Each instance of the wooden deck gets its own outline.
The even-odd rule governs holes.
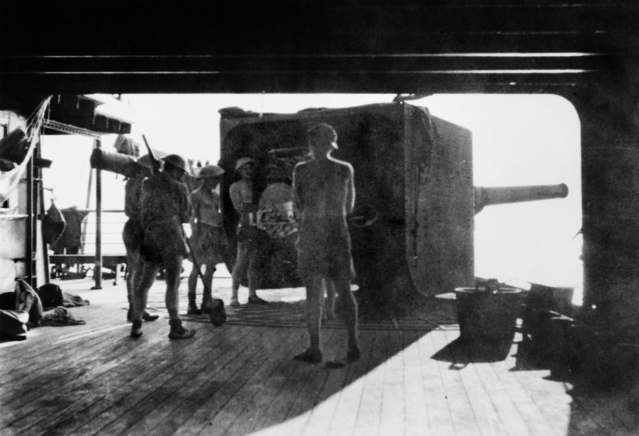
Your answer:
[[[70,309],[75,316],[85,320],[87,325],[60,327],[40,327],[29,332],[27,342],[0,342],[0,434],[5,435],[250,435],[540,435],[639,435],[639,414],[632,415],[630,390],[603,393],[551,378],[549,370],[528,368],[516,359],[516,344],[504,360],[481,362],[451,346],[460,333],[453,327],[418,330],[361,329],[362,360],[342,369],[328,369],[322,365],[310,366],[293,361],[292,356],[306,347],[306,329],[226,325],[220,329],[204,323],[188,323],[198,329],[193,340],[169,341],[167,318],[144,324],[144,335],[136,341],[128,337],[130,325],[125,322],[125,290],[121,284],[90,292],[91,280],[74,283],[62,283],[63,290],[76,293],[91,301],[91,306]],[[327,328],[323,333],[325,360],[344,354],[345,330]],[[161,300],[164,283],[157,283],[151,293]],[[270,300],[284,295],[262,292]],[[229,297],[224,283],[219,295]]]

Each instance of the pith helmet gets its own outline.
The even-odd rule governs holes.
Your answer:
[[[180,156],[176,154],[172,154],[163,158],[165,164],[169,164],[180,169],[185,172],[188,172],[186,161]]]
[[[241,158],[236,162],[235,171],[239,170],[240,168],[249,163],[251,163],[255,164],[255,160],[251,158],[247,157],[242,157],[244,158]]]
[[[207,165],[201,169],[199,173],[198,178],[209,178],[218,177],[224,174],[225,171],[223,169],[216,165]]]

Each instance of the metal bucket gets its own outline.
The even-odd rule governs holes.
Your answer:
[[[481,291],[469,287],[455,288],[460,329],[460,339],[474,344],[493,345],[498,346],[513,342],[520,306],[521,290],[513,288],[502,288],[495,292]]]

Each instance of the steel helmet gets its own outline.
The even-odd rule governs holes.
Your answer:
[[[201,169],[197,177],[200,178],[209,178],[218,177],[224,174],[225,172],[223,169],[216,165],[207,165]]]
[[[180,169],[184,172],[188,172],[186,161],[180,156],[176,154],[172,154],[162,158],[165,163],[165,164],[169,164]]]
[[[251,163],[255,164],[255,160],[249,157],[244,157],[242,158],[241,158],[236,162],[235,171],[239,170],[240,168],[249,163]]]

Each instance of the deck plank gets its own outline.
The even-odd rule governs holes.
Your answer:
[[[381,420],[379,430],[379,435],[394,434],[401,435],[405,433],[405,411],[404,374],[403,331],[398,331],[391,334],[384,367],[384,380],[381,407]]]
[[[420,367],[424,392],[429,421],[429,431],[431,435],[449,434],[454,435],[454,427],[451,409],[447,400],[447,395],[445,386],[439,372],[438,362],[432,357],[439,351],[431,337],[434,333],[434,330],[418,340],[418,344]]]
[[[167,360],[167,370],[147,383],[143,383],[134,394],[129,396],[109,410],[109,419],[101,419],[90,422],[88,431],[85,427],[78,429],[77,434],[138,434],[133,429],[138,423],[147,424],[144,418],[151,413],[165,400],[169,401],[176,390],[190,379],[191,374],[190,370],[193,363],[199,359],[198,349],[201,347],[194,341],[178,341],[177,345],[187,342],[194,347],[190,354],[177,361]],[[254,351],[251,347],[259,345],[259,341],[251,341],[242,351],[253,355]],[[247,361],[232,359],[230,365],[241,369]],[[213,347],[205,347],[208,351],[213,352]],[[153,429],[141,428],[145,433]],[[103,418],[106,414],[102,414],[99,418]],[[209,345],[213,344],[209,340]],[[179,354],[187,354],[183,352]]]
[[[445,402],[447,402],[449,407],[456,435],[461,436],[482,434],[477,421],[465,388],[462,382],[460,375],[455,363],[458,357],[453,355],[447,347],[452,340],[448,337],[446,332],[442,330],[435,330],[427,336],[430,337],[437,352],[441,355],[441,360],[433,359],[436,363],[435,367],[439,371],[439,375],[444,385]]]
[[[336,411],[330,423],[329,436],[336,436],[344,434],[353,434],[356,425],[357,413],[359,408],[363,393],[365,381],[365,376],[370,370],[372,366],[378,364],[372,360],[373,349],[379,346],[379,338],[380,332],[374,331],[364,331],[360,333],[360,345],[362,352],[361,361],[350,366],[344,382],[344,389],[340,390]]]
[[[528,389],[524,389],[511,370],[516,366],[512,351],[505,361],[491,362],[490,366],[501,383],[505,388],[509,396],[510,400],[515,406],[528,427],[530,433],[534,435],[553,435],[555,432],[541,412],[529,394]]]
[[[421,361],[419,349],[419,342],[429,333],[421,332],[406,332],[403,336],[404,358],[404,409],[405,429],[404,434],[407,436],[431,436],[429,421],[433,412],[428,409],[421,368]]]
[[[180,398],[180,402],[187,401],[198,388],[207,383],[213,389],[206,392],[200,391],[196,402],[189,401],[196,411],[203,403],[217,393],[214,387],[222,385],[215,376],[221,368],[206,363],[211,360],[210,352],[198,350],[199,354],[198,361],[192,368],[185,368],[185,380],[181,384],[178,389],[171,393],[170,401],[165,401],[160,404],[135,425],[127,430],[127,434],[137,435],[142,434],[157,435],[161,429],[161,421],[171,416],[176,405],[174,400]],[[271,332],[260,332],[258,340],[249,342],[248,349],[255,349],[260,347],[260,341],[265,345],[275,346],[275,342]],[[222,427],[216,420],[214,425],[216,430],[222,433]],[[264,358],[265,362],[264,368],[269,366],[268,358]],[[233,397],[241,401],[239,393]],[[281,341],[287,341],[286,337],[282,337]],[[258,372],[254,374],[256,378]]]
[[[225,374],[230,374],[233,368],[232,361],[241,357],[241,352],[248,352],[247,348],[264,337],[249,329],[234,329],[237,334],[243,333],[239,339],[226,338],[223,351],[219,356],[202,354],[200,359],[205,367],[198,375],[194,377],[181,388],[177,395],[180,401],[169,401],[165,402],[153,412],[154,416],[144,419],[154,422],[149,433],[155,435],[170,435],[176,431],[200,408],[212,397],[216,395],[226,378]],[[215,346],[220,348],[220,343]]]
[[[379,333],[379,341],[372,351],[371,358],[373,362],[373,366],[364,377],[364,384],[356,419],[355,427],[353,435],[377,435],[381,419],[381,406],[383,398],[384,372],[384,362],[386,361],[388,344],[392,333],[389,331],[383,331]]]
[[[310,378],[315,376],[318,384],[324,384],[325,377],[317,372],[321,370],[321,365],[307,365],[293,360],[293,356],[302,351],[307,338],[307,334],[304,330],[304,334],[298,337],[296,348],[292,348],[287,354],[282,355],[280,364],[277,369],[265,383],[265,387],[254,399],[254,407],[249,414],[241,414],[227,434],[249,434],[256,430],[268,427],[286,416],[293,402],[302,404],[303,391],[302,387],[307,385]],[[325,346],[332,343],[336,337],[336,330],[322,330],[322,346],[325,353],[329,350]],[[311,399],[311,404],[315,402]]]
[[[313,396],[309,396],[309,400],[300,405],[309,409],[308,415],[308,419],[304,425],[303,431],[298,434],[305,436],[323,436],[328,435],[333,418],[338,411],[339,399],[339,392],[346,388],[347,378],[349,371],[357,367],[360,363],[353,363],[337,369],[324,368],[325,380],[313,402],[311,402]],[[346,354],[347,330],[341,330],[338,334],[334,334],[332,342],[334,346],[327,349],[327,355],[332,356],[332,359],[341,359]],[[311,389],[304,389],[310,392]]]
[[[228,358],[227,354],[233,356],[234,344],[228,344],[215,350],[198,344],[207,343],[208,338],[203,338],[202,342],[189,341],[188,346],[181,349],[184,360],[170,359],[165,358],[172,351],[178,351],[165,346],[168,341],[163,334],[161,340],[156,343],[157,353],[147,353],[148,359],[138,362],[132,362],[121,365],[122,372],[112,373],[112,381],[104,384],[116,388],[112,391],[101,391],[102,395],[92,401],[86,399],[87,408],[77,413],[70,413],[66,420],[56,428],[62,434],[68,434],[75,430],[84,433],[93,432],[92,428],[101,427],[109,417],[119,419],[118,410],[125,410],[141,396],[162,381],[171,380],[170,376],[180,372],[180,369],[191,364],[192,357],[198,355],[193,352],[201,348],[222,359]],[[245,335],[234,333],[231,337],[237,336],[240,343]]]
[[[117,320],[114,312],[110,311],[98,320],[90,318],[85,325],[53,327],[37,327],[28,332],[26,341],[18,343],[12,343],[13,347],[3,347],[0,359],[0,364],[6,372],[0,373],[0,392],[4,392],[6,384],[11,384],[15,377],[19,377],[23,379],[37,377],[41,368],[45,367],[51,370],[53,364],[62,367],[68,364],[68,353],[71,352],[75,354],[79,352],[90,353],[92,348],[104,346],[107,337],[97,336],[99,332],[108,331],[124,324],[124,318]],[[71,313],[77,317],[85,318],[81,315],[87,314],[92,315],[88,310],[81,308],[71,309]],[[32,362],[28,367],[22,363],[27,359]]]
[[[458,372],[469,399],[469,403],[472,408],[481,435],[503,435],[507,434],[501,422],[484,384],[475,369],[476,365],[482,365],[482,362],[475,362],[469,350],[465,347],[456,345],[456,349],[458,354],[456,357],[460,363],[458,367]],[[459,343],[459,332],[445,331],[445,335],[450,345]]]
[[[231,430],[232,425],[240,420],[250,420],[255,418],[257,406],[254,400],[255,396],[261,392],[266,381],[274,374],[282,370],[281,364],[283,360],[288,361],[287,357],[294,353],[298,343],[298,335],[289,330],[282,329],[278,331],[270,331],[270,339],[271,345],[268,349],[273,353],[269,356],[256,354],[249,373],[240,375],[239,380],[243,380],[243,384],[221,408],[215,414],[211,414],[214,432],[218,434],[244,434],[241,426],[236,430]]]
[[[264,343],[257,342],[255,346],[248,350],[239,357],[240,362],[232,367],[226,368],[219,374],[218,378],[222,384],[221,388],[189,417],[175,434],[180,435],[194,435],[212,428],[218,434],[223,434],[226,429],[222,427],[227,424],[227,410],[223,411],[224,407],[234,398],[251,379],[255,381],[261,380],[259,371],[272,353],[274,358],[278,358],[282,351],[293,346],[291,342],[295,343],[298,337],[294,332],[289,333],[286,340],[281,340],[283,329],[272,330],[268,329],[267,333],[274,342]],[[235,403],[228,407],[238,407]]]
[[[145,334],[138,342],[129,339],[124,307],[126,294],[123,285],[84,293],[93,305],[70,309],[74,315],[85,320],[87,324],[71,327],[41,327],[28,332],[26,342],[0,344],[0,433],[10,435],[128,434],[133,435],[212,434],[293,436],[392,435],[569,435],[574,436],[638,434],[639,421],[628,409],[633,394],[627,392],[590,390],[548,378],[550,371],[527,366],[515,357],[516,345],[503,361],[481,361],[462,348],[450,346],[460,333],[447,327],[429,331],[361,330],[362,360],[345,368],[329,370],[322,365],[305,365],[292,361],[292,356],[307,346],[307,328],[291,327],[283,328],[230,325],[215,330],[209,323],[197,324],[198,334],[190,341],[168,341],[166,318],[144,325]],[[344,348],[345,329],[322,330],[325,359],[340,355]],[[155,306],[161,307],[164,284],[160,283],[152,289]]]

